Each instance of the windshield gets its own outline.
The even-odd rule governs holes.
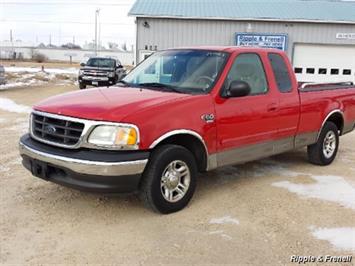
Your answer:
[[[95,67],[99,67],[114,68],[115,66],[115,61],[113,59],[97,58],[90,58],[86,64],[86,66]]]
[[[123,79],[123,83],[127,84],[131,86],[145,87],[157,89],[158,88],[163,88],[185,93],[206,93],[211,90],[225,63],[228,56],[228,54],[223,52],[200,50],[170,50],[155,53],[149,57],[134,69]]]

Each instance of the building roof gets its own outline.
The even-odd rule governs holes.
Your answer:
[[[351,23],[355,23],[355,1],[327,0],[238,0],[136,0],[128,15],[139,17],[154,17],[202,19],[242,20],[261,20],[302,21],[329,22]]]

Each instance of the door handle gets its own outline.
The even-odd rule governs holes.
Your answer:
[[[272,112],[277,111],[278,107],[279,106],[275,103],[271,103],[273,104],[269,104],[267,107],[267,111],[269,112]]]

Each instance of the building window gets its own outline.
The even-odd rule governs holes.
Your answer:
[[[351,69],[344,69],[343,71],[343,75],[351,75]]]
[[[325,68],[319,68],[318,73],[318,74],[323,75],[327,74],[327,69]]]
[[[292,85],[290,77],[287,66],[283,58],[279,54],[269,53],[268,57],[270,61],[275,78],[279,91],[284,93],[285,92],[290,92],[292,89]]]
[[[296,67],[294,70],[296,74],[302,74],[303,70],[303,68]]]
[[[307,68],[306,71],[307,74],[314,74],[315,73],[315,69],[313,68]]]
[[[339,69],[331,69],[331,75],[338,75],[339,73]]]

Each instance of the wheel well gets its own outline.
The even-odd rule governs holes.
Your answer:
[[[161,141],[155,148],[161,146],[161,145],[172,144],[179,145],[184,147],[190,151],[193,155],[196,161],[198,169],[201,172],[206,171],[207,165],[207,152],[205,147],[201,140],[196,137],[192,135],[186,134],[178,134],[169,137]]]
[[[340,132],[340,136],[343,131],[344,121],[343,116],[340,112],[336,112],[334,113],[328,118],[327,118],[326,122],[333,122],[337,127]]]

